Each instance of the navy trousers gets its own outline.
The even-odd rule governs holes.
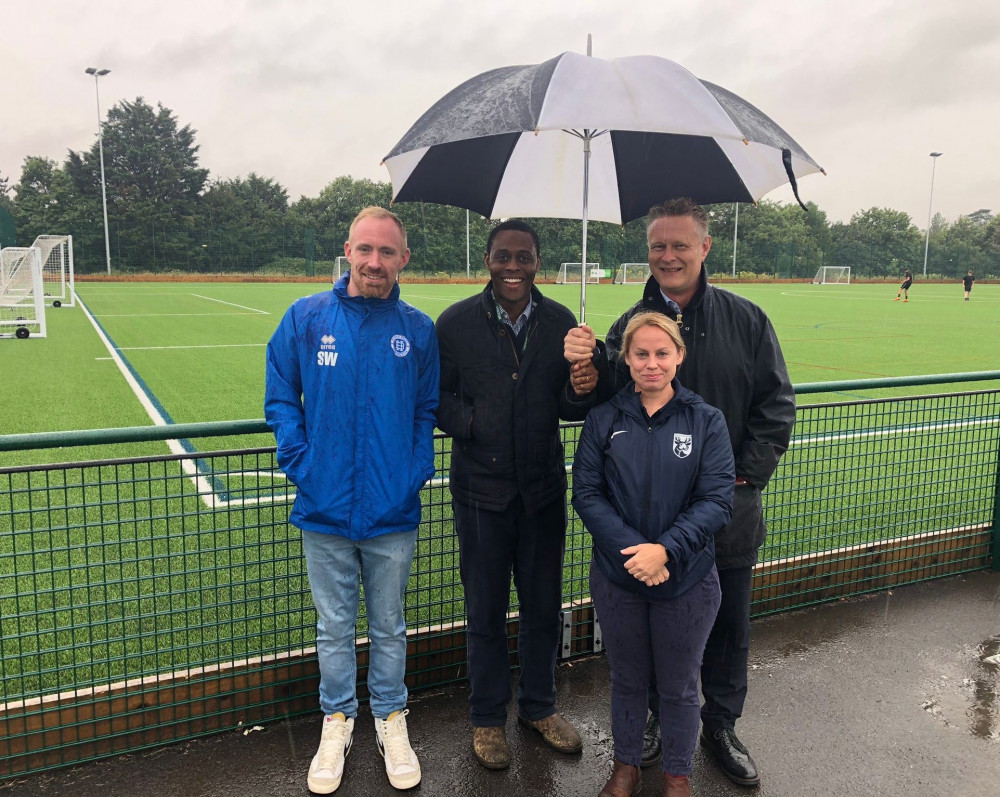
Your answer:
[[[749,566],[718,571],[723,600],[707,642],[701,672],[703,701],[701,717],[706,734],[710,736],[722,728],[733,729],[737,720],[742,716],[747,690],[747,675],[750,638],[750,602],[753,567]]]
[[[518,661],[521,669],[518,690],[518,713],[532,722],[555,713],[555,666],[561,635],[562,572],[567,518],[565,500],[556,500],[532,516],[528,516],[519,497],[503,513],[480,509],[453,503],[454,524],[459,542],[461,575],[466,601],[468,666],[470,686],[470,717],[473,727],[504,726],[511,695],[510,659],[507,629],[512,574],[519,604]]]
[[[715,568],[685,593],[670,600],[653,601],[610,582],[595,562],[591,563],[590,588],[608,654],[611,671],[611,724],[615,760],[634,766],[640,765],[651,674],[655,670],[662,738],[662,770],[673,775],[690,775],[699,726],[698,678],[704,646],[720,603],[719,583]]]
[[[721,594],[721,604],[706,645],[701,670],[701,681],[704,700],[701,711],[701,717],[706,735],[710,736],[722,728],[733,729],[737,720],[741,717],[747,692],[747,676],[750,635],[750,601],[753,567],[725,569],[718,571]],[[654,672],[649,694],[648,708],[654,715],[659,716],[659,703]]]

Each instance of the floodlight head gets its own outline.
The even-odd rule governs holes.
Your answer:
[[[941,152],[931,152],[929,157],[936,158],[940,156],[944,154]]]
[[[97,76],[103,76],[108,74],[111,70],[107,69],[102,69],[97,72]]]
[[[85,69],[85,73],[91,75],[95,75],[97,71],[97,69],[93,67],[90,67]]]

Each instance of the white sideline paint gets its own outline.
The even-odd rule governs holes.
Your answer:
[[[977,420],[945,422],[903,427],[894,427],[886,429],[847,433],[835,433],[797,438],[793,437],[788,448],[827,442],[860,440],[909,434],[921,434],[935,431],[972,428],[986,426],[995,426],[1000,424],[1000,419],[994,418],[986,418]]]
[[[156,317],[200,317],[204,316],[217,317],[228,317],[246,315],[258,315],[264,312],[255,310],[251,312],[237,313],[137,313],[119,314],[107,313],[103,313],[101,317],[139,317],[143,318]]]
[[[190,294],[193,296],[207,300],[251,311],[258,314],[270,315],[269,312],[225,301],[218,299],[197,294]]]
[[[458,300],[453,296],[445,296],[427,295],[407,292],[406,296],[400,296],[403,300],[408,301],[411,299],[421,299],[433,301],[443,301],[451,303]]]
[[[111,359],[116,365],[149,417],[155,426],[169,426],[167,422],[153,404],[149,397],[136,380],[83,301],[77,294],[78,303],[108,351]],[[207,479],[200,475],[194,462],[194,455],[191,459],[180,460],[182,469],[192,480],[199,495],[209,508],[215,508],[218,498]],[[182,455],[189,454],[177,439],[166,440],[167,446],[172,453]]]
[[[237,499],[226,501],[220,499],[212,506],[219,508],[260,505],[261,504],[271,504],[292,503],[296,495],[295,491],[286,495],[246,499]],[[227,475],[248,475],[252,477],[259,476],[272,479],[287,479],[286,475],[280,471],[273,472],[248,471],[244,473],[235,472]],[[439,476],[426,481],[423,487],[444,487],[450,485],[449,476]],[[568,465],[567,471],[571,470]]]
[[[117,351],[152,350],[174,350],[197,349],[233,348],[246,347],[266,347],[267,343],[253,343],[249,344],[214,344],[192,345],[160,346],[151,346],[119,347]],[[104,358],[95,358],[98,359],[106,359]]]

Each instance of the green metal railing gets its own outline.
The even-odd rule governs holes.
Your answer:
[[[192,453],[0,468],[0,778],[73,763],[317,709],[314,619],[298,532],[286,522],[294,490],[277,468],[272,446],[209,451],[213,438],[266,434],[262,420],[0,437],[0,452],[185,439]],[[912,582],[997,566],[1000,463],[1000,388],[964,392],[841,401],[800,406],[793,441],[765,494],[769,534],[754,581],[754,614],[761,615]],[[450,440],[437,437],[438,476],[424,490],[424,513],[406,603],[410,640],[408,678],[412,690],[464,678],[464,607],[446,476]],[[588,595],[589,537],[570,507],[564,578],[564,657],[586,655],[601,646]],[[967,374],[798,386],[800,396],[1000,379],[1000,371]],[[363,612],[358,625],[359,687],[363,695],[367,650]],[[562,429],[570,464],[580,424]]]

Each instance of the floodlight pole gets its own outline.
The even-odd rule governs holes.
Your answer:
[[[735,279],[736,275],[737,245],[738,222],[739,214],[739,203],[735,202],[735,216],[733,240],[733,254],[732,275]]]
[[[103,153],[103,138],[99,94],[99,78],[109,74],[110,69],[99,69],[90,66],[84,71],[88,74],[93,76],[95,80],[95,89],[97,104],[97,114],[101,184],[103,215],[106,258],[107,274],[111,275],[111,267],[108,220],[106,193],[105,171]]]
[[[928,214],[928,218],[925,245],[925,253],[923,271],[923,275],[926,279],[927,273],[929,242],[929,238],[931,226],[931,218],[933,198],[934,177],[936,164],[936,159],[944,153],[938,152],[931,152],[930,155],[932,159],[932,173]]]
[[[466,245],[467,243],[466,264],[467,278],[470,278],[470,243],[469,220],[469,211],[467,208],[466,213]]]

